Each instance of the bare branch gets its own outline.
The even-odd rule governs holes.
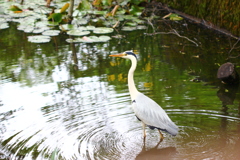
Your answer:
[[[150,35],[163,34],[172,34],[176,35],[181,38],[187,39],[189,41],[193,43],[197,46],[199,46],[196,42],[192,40],[187,37],[179,35],[179,34],[175,29],[171,29],[173,30],[169,32],[157,32],[149,34],[146,35]]]
[[[238,43],[240,39],[238,39],[231,48],[229,52],[228,53],[229,55],[234,48],[235,50],[235,47]]]

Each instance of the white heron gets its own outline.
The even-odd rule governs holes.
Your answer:
[[[161,131],[165,131],[174,136],[178,134],[178,128],[175,124],[168,116],[164,110],[154,101],[148,97],[138,91],[135,85],[133,77],[134,76],[134,72],[137,66],[137,58],[135,54],[131,51],[126,51],[120,54],[110,55],[112,57],[119,57],[132,60],[131,61],[131,68],[129,69],[128,76],[128,86],[131,98],[132,104],[132,108],[137,118],[137,119],[141,121],[143,126],[143,131],[144,141],[146,137],[146,133],[145,129],[146,125],[151,129],[158,129],[160,136],[160,141],[162,141],[164,137]]]

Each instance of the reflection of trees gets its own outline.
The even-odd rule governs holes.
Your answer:
[[[81,43],[77,44],[66,44],[65,40],[65,36],[52,37],[54,38],[50,43],[42,44],[35,44],[27,42],[27,34],[20,32],[15,29],[16,25],[11,25],[14,26],[10,28],[11,34],[9,34],[8,30],[2,31],[1,32],[2,39],[11,39],[11,41],[3,41],[0,47],[1,54],[0,58],[1,64],[0,69],[1,73],[1,77],[8,80],[13,82],[18,81],[25,85],[32,86],[41,83],[49,83],[53,82],[52,75],[57,66],[60,69],[67,68],[69,75],[73,75],[79,77],[92,75],[99,75],[98,71],[99,72],[103,73],[104,69],[100,70],[98,66],[103,63],[107,64],[103,60],[109,52],[107,49],[110,45],[105,43],[97,44],[85,44]],[[79,72],[75,69],[79,68]],[[23,35],[26,38],[22,39]],[[100,65],[102,66],[107,67],[104,65]],[[54,45],[51,43],[53,41]],[[67,47],[70,45],[70,48]]]

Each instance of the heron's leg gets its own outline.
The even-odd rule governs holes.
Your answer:
[[[145,129],[146,125],[142,122],[143,131],[144,141],[146,137],[146,130]]]
[[[163,135],[160,130],[158,130],[160,135],[160,142],[162,142],[164,138]]]

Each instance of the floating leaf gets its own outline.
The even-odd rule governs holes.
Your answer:
[[[59,24],[59,22],[48,21],[48,26],[58,26]]]
[[[82,0],[79,5],[77,9],[81,10],[79,11],[87,10],[91,10],[91,3],[87,0]]]
[[[72,30],[77,28],[77,26],[70,24],[64,24],[59,26],[60,29],[65,31],[68,30]]]
[[[72,24],[81,25],[85,25],[89,22],[87,21],[89,20],[82,18],[77,17],[73,19]]]
[[[78,43],[76,42],[90,43],[105,42],[109,41],[111,38],[108,36],[102,36],[96,37],[98,36],[91,36],[87,37],[85,36],[81,38],[69,39],[65,40],[69,43]]]
[[[42,33],[46,30],[50,28],[47,27],[43,27],[45,28],[37,28],[32,31],[32,33]]]
[[[147,29],[147,27],[143,25],[140,25],[136,26],[136,29],[140,30],[145,29]]]
[[[133,22],[128,22],[124,24],[127,24],[125,25],[132,26],[137,26],[137,24]]]
[[[98,34],[103,34],[112,33],[114,31],[113,28],[101,27],[95,29],[94,28],[93,33]]]
[[[76,30],[71,30],[66,33],[69,35],[78,36],[82,36],[90,34],[90,31]]]
[[[13,17],[17,18],[26,17],[34,14],[34,12],[32,11],[26,11],[22,12],[17,13],[19,14],[13,13],[9,13],[10,16]]]
[[[123,18],[127,20],[132,20],[137,18],[132,15],[124,15]]]
[[[133,4],[130,10],[130,12],[133,16],[134,15],[138,16],[141,15],[142,12],[140,11],[142,11],[138,6],[134,5]]]
[[[105,6],[111,6],[112,2],[112,0],[102,0],[102,4]]]
[[[136,5],[138,5],[142,2],[144,2],[144,0],[131,0],[131,4],[132,3]]]
[[[28,36],[28,41],[34,43],[45,43],[50,42],[51,38],[50,36],[38,35],[34,36]]]
[[[41,34],[48,36],[55,36],[59,35],[60,31],[58,30],[49,30],[45,31]]]
[[[86,26],[86,30],[95,30],[97,28],[94,26]]]
[[[104,15],[108,12],[106,11],[93,11],[93,14],[98,15]]]
[[[120,34],[112,36],[114,38],[120,39],[125,38],[125,35],[121,35]]]
[[[34,12],[44,15],[45,14],[50,14],[52,11],[52,9],[45,6],[41,6],[41,7],[36,8],[35,7]]]
[[[129,27],[125,26],[121,29],[124,31],[132,31],[138,29],[135,27]]]
[[[136,19],[132,20],[138,24],[144,24],[146,22],[144,20]]]
[[[34,27],[32,26],[28,27],[23,30],[25,33],[32,33],[34,29]]]
[[[1,23],[0,25],[0,29],[4,29],[9,28],[9,27],[8,23]]]

